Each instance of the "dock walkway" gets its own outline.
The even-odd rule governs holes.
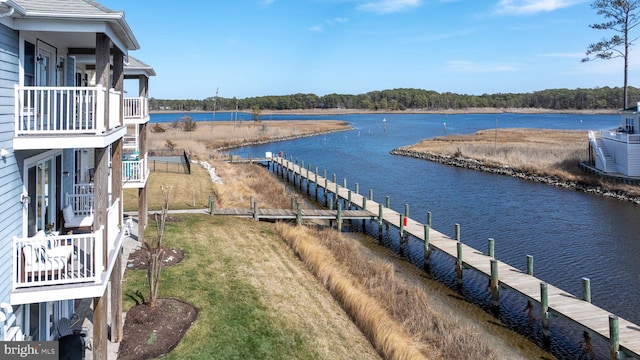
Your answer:
[[[602,337],[610,343],[612,354],[618,350],[636,358],[640,358],[640,326],[618,317],[603,309],[507,264],[497,260],[477,250],[422,224],[376,202],[318,174],[304,167],[283,158],[272,158],[273,171],[288,179],[292,178],[294,186],[298,177],[301,190],[303,181],[307,182],[307,192],[309,192],[309,184],[315,183],[316,197],[318,189],[322,189],[326,198],[328,193],[344,201],[348,201],[368,212],[370,217],[380,224],[387,223],[424,242],[427,238],[429,248],[434,248],[455,259],[462,259],[462,267],[470,268],[490,278],[492,277],[492,262],[494,263],[493,277],[499,279],[499,287],[508,288],[541,305],[543,310],[543,318],[548,319],[548,314],[544,313],[545,303],[548,303],[548,310],[580,326],[584,330]],[[546,288],[546,302],[543,296],[542,287]]]

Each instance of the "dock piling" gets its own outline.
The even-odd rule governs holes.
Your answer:
[[[497,260],[492,258],[490,261],[491,274],[490,275],[490,283],[491,293],[492,307],[495,313],[499,310],[499,282],[498,265]]]
[[[492,258],[495,258],[495,242],[494,238],[488,238],[488,256]]]
[[[549,318],[549,314],[548,291],[547,282],[540,282],[541,302],[541,316],[543,331],[543,343],[546,350],[550,347],[550,341]]]
[[[583,276],[582,280],[582,284],[583,300],[587,302],[591,303],[591,298],[590,279]]]

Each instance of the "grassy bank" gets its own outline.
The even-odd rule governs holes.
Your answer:
[[[262,121],[258,123],[251,121],[229,122],[198,122],[195,131],[185,132],[179,127],[172,127],[171,123],[157,124],[163,129],[162,133],[154,130],[156,125],[150,125],[149,142],[147,146],[151,149],[161,149],[166,148],[169,140],[177,148],[184,149],[193,156],[207,159],[211,154],[215,155],[218,148],[226,148],[251,143],[270,141],[275,141],[279,139],[286,139],[314,134],[346,130],[350,129],[347,122],[335,120],[312,121],[304,120],[290,120],[286,121]]]
[[[453,358],[476,358],[477,353],[489,358],[537,358],[549,356],[527,341],[503,328],[495,319],[461,300],[437,285],[424,286],[424,276],[413,274],[378,252],[365,251],[365,242],[343,237],[333,231],[323,232],[232,218],[212,217],[208,215],[174,215],[175,221],[166,225],[165,245],[184,249],[186,256],[182,263],[163,270],[160,296],[180,298],[199,308],[198,318],[181,343],[168,357],[178,359],[188,358],[363,359],[378,358],[380,353],[386,358],[411,358],[417,356],[436,359]],[[230,207],[249,206],[249,196],[253,196],[266,207],[289,207],[291,193],[262,167],[249,165],[232,165],[216,162],[215,166],[225,185],[209,185],[221,204]],[[149,187],[149,199],[160,198],[160,184],[172,186],[171,208],[190,208],[192,195],[184,197],[176,190],[185,184],[206,189],[209,176],[195,167],[192,175],[153,174]],[[137,290],[146,292],[145,271],[129,269],[125,275],[124,294],[131,294]],[[152,221],[145,235],[152,236],[154,229]],[[319,273],[318,268],[331,273]]]
[[[398,149],[424,153],[439,154],[476,160],[489,167],[512,167],[523,173],[531,173],[547,177],[556,177],[561,180],[622,191],[632,196],[639,196],[640,190],[636,187],[609,181],[585,172],[580,168],[579,164],[588,160],[588,137],[585,131],[535,129],[517,128],[519,129],[495,129],[479,131],[474,134],[444,136],[423,140],[415,145],[405,146]]]

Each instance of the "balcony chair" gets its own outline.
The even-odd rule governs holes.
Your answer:
[[[49,279],[58,279],[62,277],[73,253],[73,246],[61,244],[57,244],[47,239],[46,233],[40,229],[22,248],[22,261],[21,282],[30,281],[45,281]]]
[[[68,230],[72,230],[85,231],[91,232],[92,230],[94,219],[93,214],[89,215],[76,215],[70,203],[62,209],[62,213],[64,221],[64,229]]]

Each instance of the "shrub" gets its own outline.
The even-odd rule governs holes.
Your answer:
[[[195,131],[197,123],[189,116],[183,116],[181,120],[182,126],[183,131],[188,132],[190,132]]]
[[[150,128],[152,129],[150,129],[152,133],[163,133],[167,130],[165,128],[158,123],[155,124],[155,125]]]

